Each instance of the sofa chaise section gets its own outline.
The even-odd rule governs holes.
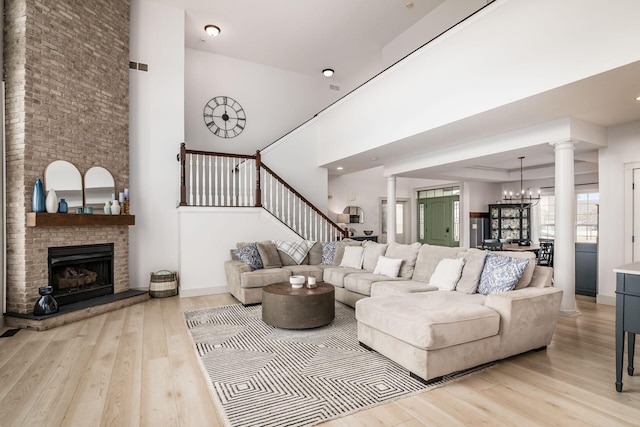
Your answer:
[[[525,288],[485,295],[441,290],[411,294],[389,294],[363,299],[356,303],[356,315],[359,341],[365,346],[382,354],[409,370],[412,374],[426,381],[434,380],[444,375],[547,346],[551,341],[559,313],[562,291],[551,286],[551,268],[536,266]]]

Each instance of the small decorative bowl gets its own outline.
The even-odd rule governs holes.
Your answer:
[[[305,282],[305,276],[299,275],[295,275],[290,277],[289,281],[292,287],[295,288],[302,288]]]
[[[372,235],[373,231],[374,230],[365,230],[363,231],[365,235],[369,236]]]

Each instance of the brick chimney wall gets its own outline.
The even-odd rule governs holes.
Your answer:
[[[76,0],[67,2],[55,0],[5,0],[4,33],[4,74],[6,85],[7,217],[7,312],[30,313],[39,296],[37,287],[48,285],[47,247],[114,242],[115,293],[129,289],[128,257],[129,237],[128,227],[25,227],[26,213],[31,211],[33,185],[37,177],[43,178],[46,165],[55,160],[66,160],[74,164],[82,175],[92,166],[103,166],[112,173],[118,192],[129,185],[128,103],[129,91],[129,44],[130,4],[128,0]]]

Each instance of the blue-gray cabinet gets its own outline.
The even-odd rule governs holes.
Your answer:
[[[575,290],[576,294],[594,297],[596,296],[597,270],[597,243],[575,243]]]

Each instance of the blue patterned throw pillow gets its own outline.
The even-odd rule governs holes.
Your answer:
[[[236,249],[232,250],[233,254],[241,261],[249,265],[252,270],[263,269],[263,264],[256,245],[255,243]]]
[[[323,265],[332,265],[334,261],[336,250],[337,241],[332,241],[328,242],[323,242],[322,245],[322,261],[321,261]]]
[[[529,258],[513,258],[505,256],[496,255],[488,251],[485,262],[477,292],[486,295],[493,293],[513,290],[515,286],[529,262]]]

